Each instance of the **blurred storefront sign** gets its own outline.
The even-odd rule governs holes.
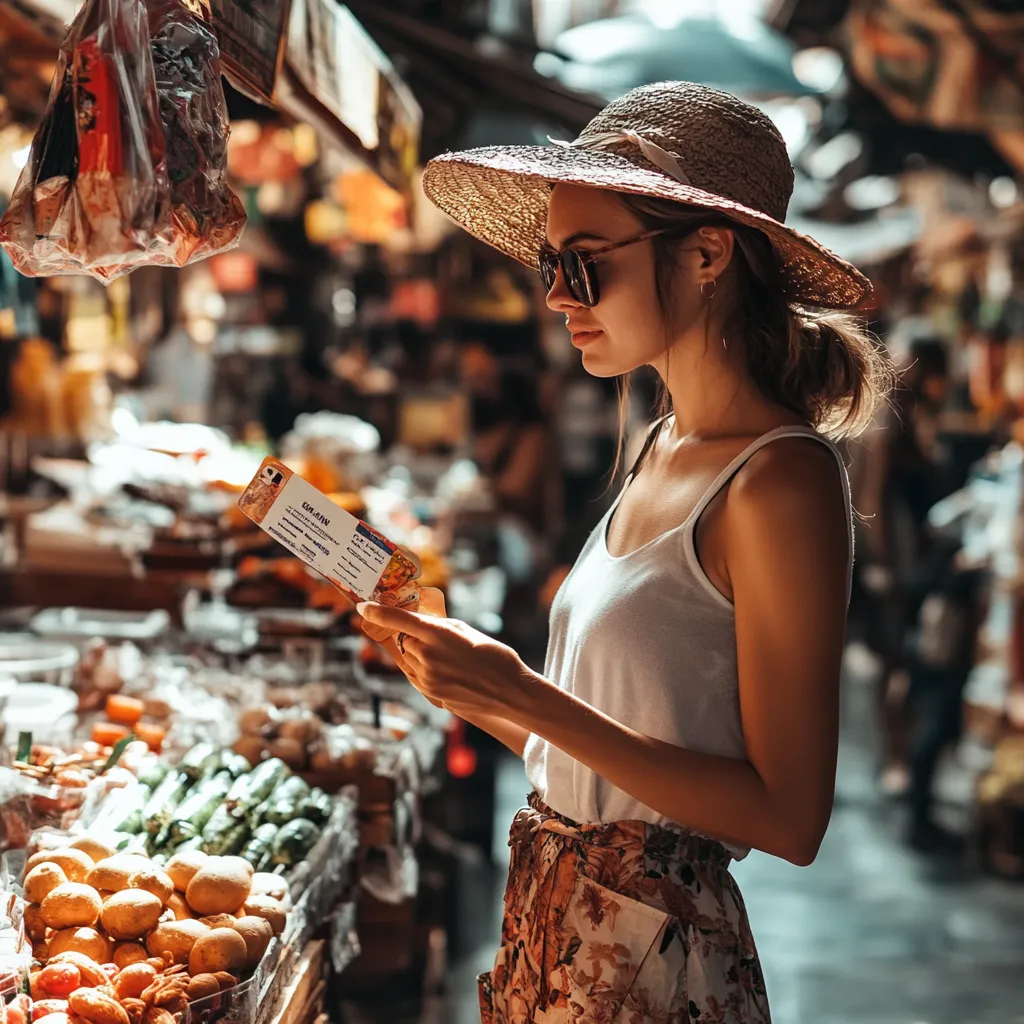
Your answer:
[[[213,23],[219,39],[224,73],[236,88],[255,99],[267,104],[273,103],[277,77],[281,61],[290,0],[209,0]]]
[[[405,195],[410,195],[417,161],[422,114],[420,107],[389,61],[347,8],[329,0],[293,0],[289,20],[283,71],[279,80],[278,96],[281,106],[317,125],[370,166],[382,178]]]

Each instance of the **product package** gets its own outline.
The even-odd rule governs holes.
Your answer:
[[[245,222],[245,211],[226,183],[228,121],[220,73],[218,44],[209,27],[179,0],[87,0],[71,25],[61,48],[47,113],[34,138],[28,159],[0,225],[0,240],[18,271],[31,277],[86,273],[106,283],[142,265],[180,266],[236,244]]]
[[[267,457],[239,500],[238,507],[250,519],[354,602],[371,601],[412,611],[418,610],[420,595],[420,566],[415,559],[364,522],[351,515],[274,457]],[[366,633],[376,640],[386,639],[392,632],[367,626]]]

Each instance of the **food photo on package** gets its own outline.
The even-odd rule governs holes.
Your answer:
[[[252,521],[354,602],[370,601],[414,611],[419,607],[420,587],[417,581],[421,570],[416,560],[373,528],[344,510],[311,484],[275,458],[268,457],[239,499],[238,508]],[[371,627],[365,630],[371,639],[383,641],[392,631]]]

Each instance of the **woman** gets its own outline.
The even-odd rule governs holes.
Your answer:
[[[783,139],[765,115],[729,95],[687,83],[664,83],[635,90],[603,110],[574,143],[548,147],[502,147],[443,156],[427,167],[427,196],[479,237],[541,270],[551,308],[563,313],[586,370],[597,376],[621,376],[646,363],[661,374],[671,415],[658,421],[618,500],[594,532],[554,603],[546,672],[534,673],[511,650],[451,620],[362,605],[365,621],[396,630],[395,649],[411,682],[430,699],[491,732],[524,758],[535,792],[512,825],[512,856],[501,945],[494,970],[480,979],[482,1017],[487,1022],[769,1021],[764,981],[742,902],[727,865],[754,847],[804,866],[813,860],[830,818],[836,766],[840,669],[851,571],[851,513],[846,473],[831,439],[862,427],[870,418],[888,371],[852,317],[803,307],[853,307],[869,293],[868,281],[837,257],[782,225],[794,179]],[[425,610],[444,611],[433,594]]]

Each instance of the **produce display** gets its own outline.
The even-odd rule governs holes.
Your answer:
[[[47,745],[9,734],[8,766],[0,768],[0,896],[16,901],[6,917],[22,963],[10,969],[4,955],[4,911],[0,904],[0,1024],[190,1024],[263,1024],[272,1019],[308,947],[328,940],[337,906],[350,904],[368,880],[359,854],[364,828],[376,847],[392,842],[393,827],[372,829],[375,817],[397,815],[404,790],[396,786],[395,755],[421,718],[392,701],[370,700],[351,665],[310,664],[263,653],[246,662],[241,672],[190,650],[187,655],[95,641],[86,645],[72,686],[78,700],[77,724]],[[299,1018],[295,1024],[312,1024],[316,1014]]]
[[[144,854],[161,866],[177,854],[238,855],[256,871],[284,870],[302,860],[318,840],[331,811],[331,797],[310,787],[279,758],[269,759],[252,768],[250,761],[236,752],[205,743],[193,747],[174,767],[158,762],[140,775],[138,786],[127,789],[92,827],[115,836],[118,850]]]
[[[211,856],[195,849],[172,856],[162,867],[140,853],[117,853],[112,845],[90,834],[74,840],[66,848],[42,851],[29,858],[23,880],[25,900],[24,924],[38,968],[30,979],[33,1018],[52,1024],[74,1024],[78,1021],[113,1024],[171,1024],[192,1004],[202,1004],[203,1012],[191,1016],[209,1019],[225,1007],[241,980],[253,974],[274,938],[284,931],[288,911],[283,883],[277,876],[257,873],[249,862],[236,856]]]
[[[0,850],[23,848],[34,830],[46,826],[60,826],[66,816],[74,816],[92,791],[99,787],[105,790],[118,788],[134,781],[133,769],[148,750],[143,744],[122,741],[114,745],[104,745],[91,741],[82,744],[77,750],[66,752],[50,746],[31,743],[31,734],[21,734],[11,768],[0,767]]]

